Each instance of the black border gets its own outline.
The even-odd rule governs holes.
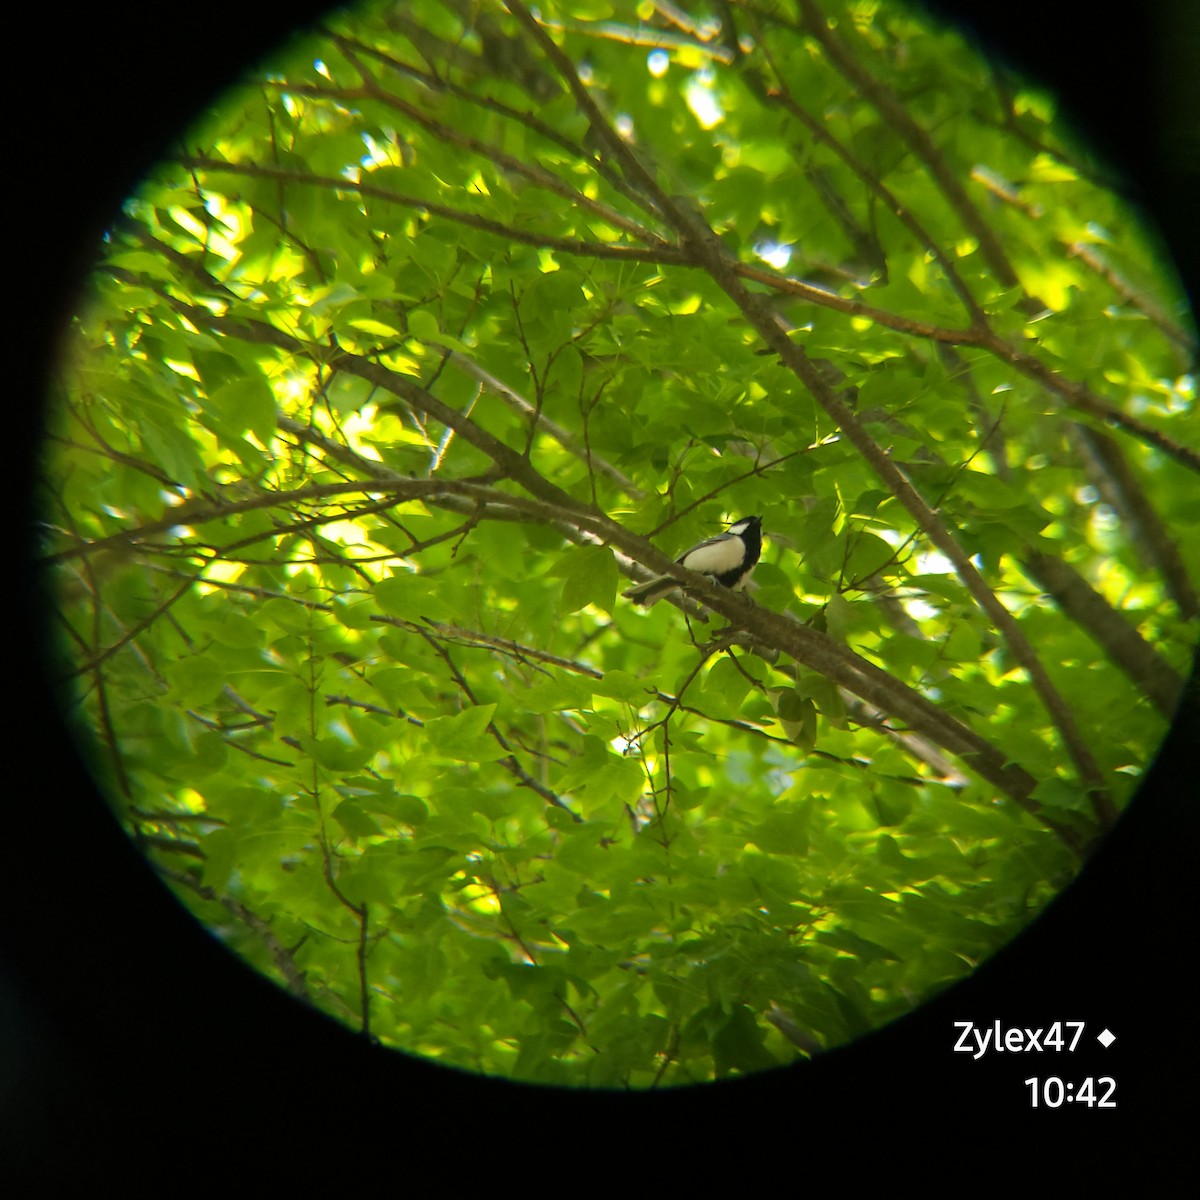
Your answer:
[[[263,1170],[271,1179],[317,1181],[326,1166],[347,1181],[389,1180],[397,1187],[541,1186],[622,1182],[635,1194],[650,1190],[653,1165],[669,1185],[736,1180],[743,1189],[782,1173],[785,1186],[811,1186],[832,1168],[856,1190],[869,1172],[928,1183],[950,1162],[977,1163],[987,1180],[1013,1169],[1047,1183],[1046,1150],[1073,1181],[1136,1162],[1147,1185],[1182,1166],[1196,1058],[1190,1003],[1190,894],[1197,840],[1195,751],[1200,719],[1195,687],[1138,798],[1082,874],[1030,931],[961,984],[910,1018],[806,1067],[732,1084],[652,1095],[549,1092],[465,1076],[376,1049],[300,1007],[224,952],[170,897],[109,816],[66,736],[42,673],[43,610],[31,571],[32,542],[23,538],[10,589],[20,600],[8,620],[10,710],[4,725],[6,793],[0,851],[0,1178],[103,1182],[153,1168],[176,1180]],[[10,510],[29,531],[37,517],[28,504],[44,383],[60,327],[74,304],[98,233],[134,183],[202,104],[292,28],[319,15],[323,4],[213,1],[172,11],[146,0],[28,16],[14,43],[27,71],[11,98],[9,284],[17,309],[8,337]],[[1138,200],[1162,227],[1193,298],[1197,295],[1196,183],[1200,148],[1200,10],[1188,0],[1151,0],[1117,18],[1047,0],[1035,7],[954,4],[986,43],[1054,85],[1079,126],[1135,183]],[[1119,1033],[1111,1050],[1080,1053],[1067,1068],[1050,1056],[972,1058],[951,1052],[955,1019],[1025,1026],[1078,1018]],[[1021,1079],[1032,1074],[1116,1075],[1120,1107],[1114,1112],[1030,1112]],[[1154,1149],[1138,1147],[1133,1131],[1153,1123]],[[226,29],[226,57],[221,60],[206,29]],[[578,1175],[543,1174],[560,1163],[578,1164]]]

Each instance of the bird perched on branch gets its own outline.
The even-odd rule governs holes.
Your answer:
[[[676,560],[679,565],[708,576],[724,586],[734,590],[744,587],[759,559],[761,548],[761,516],[749,516],[733,522],[727,531],[706,539],[688,550]],[[659,576],[625,591],[623,595],[637,604],[649,607],[681,585],[670,576]]]

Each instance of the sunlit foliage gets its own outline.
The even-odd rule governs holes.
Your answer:
[[[1196,633],[1195,472],[1194,334],[1175,283],[1104,168],[1054,126],[1054,101],[895,5],[796,0],[701,4],[416,0],[339,16],[285,60],[270,64],[187,135],[114,221],[64,363],[46,465],[46,553],[61,606],[67,696],[114,809],[172,887],[227,944],[303,1000],[386,1044],[470,1069],[541,1082],[643,1088],[749,1072],[820,1052],[901,1015],[994,952],[1064,886],[1128,800],[1176,705]],[[761,513],[768,539],[751,601],[698,583],[647,613],[619,593],[728,520]]]

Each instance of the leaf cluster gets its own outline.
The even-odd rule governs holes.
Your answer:
[[[1056,129],[1052,101],[896,6],[800,0],[688,6],[549,0],[534,15],[519,2],[423,0],[348,13],[233,94],[128,201],[75,325],[46,458],[47,558],[61,612],[68,695],[120,817],[187,903],[236,950],[305,1001],[390,1045],[473,1070],[546,1083],[641,1088],[753,1072],[837,1045],[899,1016],[994,952],[1062,888],[1126,801],[1177,703],[1200,612],[1186,527],[1200,455],[1189,363],[1196,343],[1177,284],[1099,166]],[[645,613],[619,594],[729,519],[760,512],[768,540],[751,602],[679,573],[685,592]]]

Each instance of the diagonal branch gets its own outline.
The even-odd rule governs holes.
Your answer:
[[[603,116],[569,60],[518,0],[503,1],[535,38],[591,120],[595,134],[646,192],[661,200],[664,215],[691,253],[692,263],[703,268],[738,307],[749,324],[810,391],[884,483],[901,502],[933,544],[949,559],[962,582],[999,630],[1015,659],[1024,667],[1075,764],[1100,824],[1106,826],[1115,820],[1116,810],[1099,768],[1071,710],[1052,683],[1044,667],[1016,621],[988,585],[939,515],[932,509],[882,447],[871,436],[850,407],[826,381],[816,363],[791,340],[783,322],[760,294],[751,293],[738,276],[733,260],[707,222],[695,211],[664,196],[631,146],[623,141]],[[816,11],[810,0],[801,0],[811,19]]]
[[[991,270],[1004,289],[1020,287],[1020,280],[1002,244],[989,224],[985,221],[927,132],[918,124],[900,98],[861,66],[812,0],[799,0],[804,31],[818,42],[830,61],[856,91],[870,102],[913,150],[940,189],[967,232],[976,239]],[[1041,303],[1028,298],[1027,307],[1041,307]]]
[[[1184,681],[1141,636],[1135,627],[1067,563],[1051,555],[1032,550],[1021,558],[1022,569],[1054,598],[1059,607],[1096,641],[1110,660],[1119,667],[1167,719],[1173,715],[1183,691]]]
[[[805,385],[931,541],[951,562],[957,575],[1000,632],[1015,659],[1024,667],[1075,763],[1099,820],[1106,825],[1115,819],[1115,809],[1098,766],[1069,706],[1054,686],[1043,665],[1012,614],[1003,605],[958,543],[957,537],[918,492],[900,468],[868,432],[849,405],[826,382],[816,364],[791,339],[761,297],[751,294],[731,271],[721,249],[698,241],[699,252],[705,255],[714,278],[731,297],[755,329]]]
[[[395,191],[367,181],[276,167],[264,164],[228,161],[200,155],[180,155],[174,161],[191,169],[271,180],[355,194],[423,212],[492,234],[507,244],[518,243],[593,258],[660,264],[680,263],[681,255],[677,248],[665,245],[641,247],[552,236],[507,225],[475,213]]]
[[[966,285],[954,264],[940,244],[924,227],[906,205],[899,200],[873,171],[868,170],[828,128],[798,102],[772,58],[765,39],[762,44],[764,54],[775,78],[774,86],[769,86],[761,80],[756,72],[747,71],[743,74],[754,86],[764,103],[776,103],[803,125],[813,140],[827,146],[915,237],[934,256],[946,279],[960,299],[967,313],[972,330],[987,326],[986,314]]]
[[[417,106],[381,87],[358,61],[351,58],[365,82],[360,88],[328,87],[290,82],[275,85],[291,94],[303,94],[314,98],[345,102],[374,99],[400,113],[442,142],[468,151],[491,162],[502,171],[524,179],[531,184],[560,197],[573,207],[588,211],[615,228],[650,246],[666,244],[656,234],[608,205],[585,194],[548,169],[512,156],[495,146],[434,118]]]

